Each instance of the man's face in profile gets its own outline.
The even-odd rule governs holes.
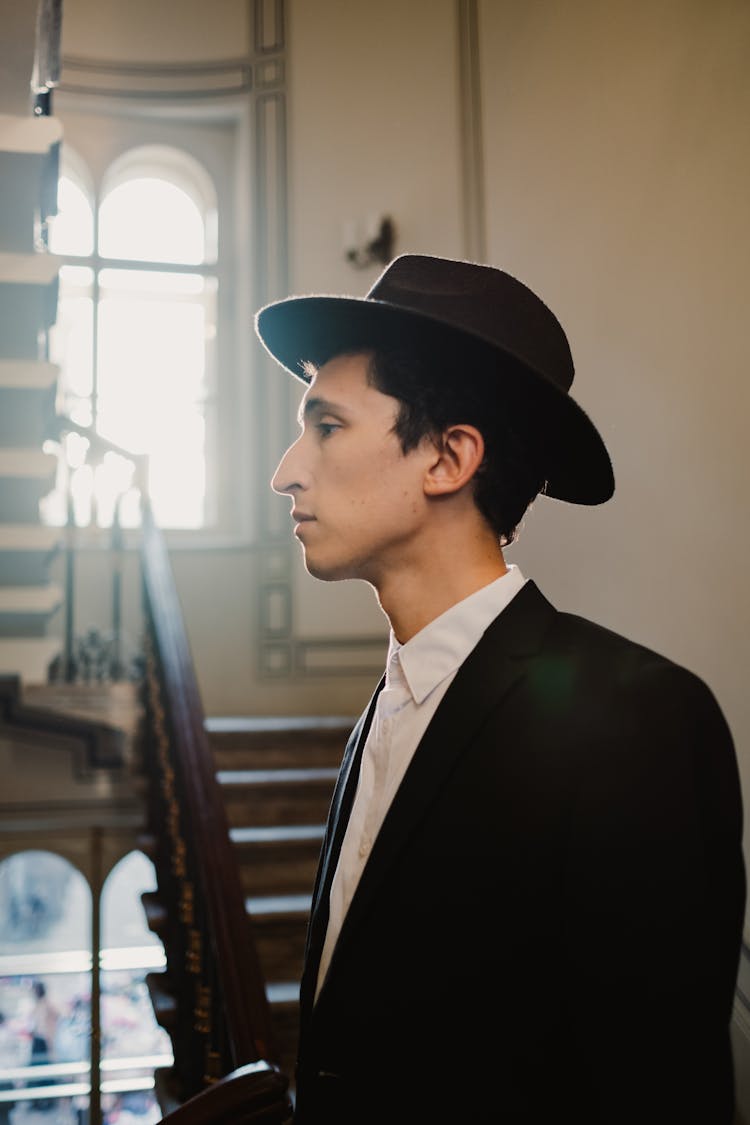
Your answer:
[[[302,544],[307,570],[324,581],[358,577],[376,585],[390,566],[403,565],[428,516],[422,485],[424,469],[435,447],[425,441],[405,455],[394,429],[399,401],[377,390],[368,380],[368,354],[337,356],[319,368],[303,398],[299,414],[302,432],[284,456],[271,482],[275,491],[292,496],[294,533]]]

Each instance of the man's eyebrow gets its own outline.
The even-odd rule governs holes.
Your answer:
[[[301,426],[305,420],[315,413],[319,414],[331,412],[341,417],[345,417],[347,412],[342,406],[331,401],[320,397],[310,397],[300,404],[297,415],[298,422]]]

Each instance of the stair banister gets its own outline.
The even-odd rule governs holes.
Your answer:
[[[236,1065],[267,1057],[271,1043],[270,1019],[260,970],[245,943],[247,919],[235,855],[231,847],[225,809],[216,780],[204,726],[205,721],[188,642],[164,539],[146,504],[143,525],[143,560],[147,610],[160,659],[164,688],[171,704],[176,746],[186,767],[185,780],[191,817],[204,862],[204,892],[210,906],[216,955],[220,962],[227,1016],[233,1040]],[[255,1019],[246,999],[253,997],[252,1009],[261,1016]]]
[[[176,987],[179,1024],[172,1034],[179,1101],[190,1099],[218,1080],[250,1064],[260,1064],[252,1085],[275,1090],[280,1100],[267,1120],[283,1121],[288,1108],[287,1079],[275,1066],[278,1060],[264,981],[244,901],[237,859],[230,840],[225,806],[215,775],[195,671],[164,536],[155,521],[147,498],[148,458],[129,451],[62,415],[55,418],[55,438],[74,431],[87,439],[95,457],[112,451],[133,462],[141,501],[141,558],[146,634],[146,673],[144,683],[144,736],[145,766],[150,775],[151,834],[162,837],[155,858],[159,897],[163,896],[169,919],[165,944],[169,982]],[[112,535],[115,554],[122,545],[117,511]],[[115,576],[113,617],[116,628],[118,612]],[[243,1085],[252,1081],[244,1071]],[[180,833],[171,831],[179,820]]]
[[[68,683],[80,678],[74,655],[75,629],[75,594],[76,530],[75,511],[72,492],[70,467],[66,464],[65,502],[66,520],[64,624],[63,629],[63,677]],[[54,441],[61,442],[66,434],[75,433],[87,439],[90,451],[98,459],[109,453],[115,453],[133,464],[133,483],[142,498],[147,496],[149,458],[147,454],[136,454],[103,437],[92,427],[83,425],[58,412],[51,421],[50,436]],[[115,502],[111,539],[113,563],[112,586],[112,651],[108,670],[109,680],[119,680],[123,672],[121,641],[122,556],[123,544],[120,512],[124,491]]]

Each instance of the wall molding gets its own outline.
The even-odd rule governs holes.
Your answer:
[[[468,259],[480,262],[486,261],[486,219],[480,55],[479,44],[479,21],[477,0],[457,0],[459,112],[460,116],[462,203],[465,254]]]
[[[231,59],[214,62],[197,62],[178,64],[165,62],[143,63],[125,61],[121,62],[65,55],[62,59],[62,76],[58,88],[61,93],[88,94],[106,97],[160,100],[195,99],[244,93],[252,89],[254,83],[253,64],[246,58]]]
[[[67,54],[62,55],[60,79],[55,87],[63,93],[96,95],[100,97],[173,101],[207,99],[248,93],[253,90],[277,89],[283,93],[285,70],[283,55],[286,45],[285,0],[248,0],[248,23],[251,39],[246,54],[219,59],[199,59],[182,62],[166,61],[117,60]]]

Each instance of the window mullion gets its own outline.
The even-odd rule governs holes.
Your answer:
[[[96,271],[104,269],[131,270],[137,270],[145,272],[153,272],[183,274],[196,274],[204,277],[213,276],[218,276],[218,263],[204,262],[192,264],[152,261],[137,259],[119,259],[104,257],[94,254],[89,256],[59,255],[63,265],[68,265],[88,267]]]

